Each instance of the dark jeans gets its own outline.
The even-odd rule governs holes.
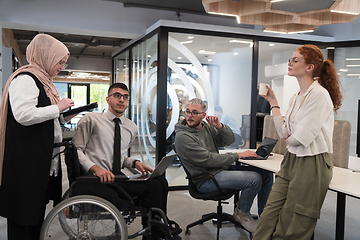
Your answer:
[[[257,194],[258,200],[258,212],[259,216],[260,216],[265,206],[270,192],[272,187],[273,181],[273,173],[255,167],[244,165],[232,165],[228,170],[224,170],[218,173],[214,176],[219,184],[220,188],[225,189],[232,189],[242,191],[239,199],[238,206],[242,211],[247,212],[249,211]],[[203,193],[207,193],[217,191],[216,186],[211,179],[210,179],[200,186],[199,191]]]

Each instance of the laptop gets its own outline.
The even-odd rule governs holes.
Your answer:
[[[275,146],[278,140],[266,137],[265,137],[260,145],[256,151],[256,153],[258,157],[248,157],[242,158],[245,160],[266,160],[269,156],[271,152]]]
[[[164,157],[162,159],[159,163],[155,168],[152,173],[151,173],[144,175],[140,173],[141,174],[137,174],[130,176],[129,177],[129,181],[146,181],[157,177],[163,174],[169,165],[175,160],[177,156],[176,154],[172,154]]]

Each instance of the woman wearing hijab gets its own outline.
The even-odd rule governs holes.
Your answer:
[[[54,143],[63,141],[60,122],[69,121],[73,115],[63,119],[61,112],[74,105],[73,101],[68,98],[61,99],[51,79],[65,68],[69,53],[65,45],[51,36],[44,34],[37,34],[26,49],[26,56],[29,64],[20,68],[12,74],[8,80],[4,90],[0,108],[0,215],[7,218],[8,240],[19,239],[25,239],[38,240],[45,213],[45,209],[51,195],[50,190],[54,191],[55,182],[59,183],[59,177],[61,180],[61,170],[59,161],[52,160]]]
[[[332,153],[333,149],[332,142],[334,123],[334,113],[340,108],[342,101],[342,94],[340,90],[340,82],[333,64],[330,60],[324,60],[324,56],[319,48],[313,45],[305,45],[297,48],[288,63],[288,75],[296,77],[299,83],[300,91],[291,98],[288,110],[283,119],[274,91],[267,86],[267,94],[262,96],[270,103],[276,129],[280,137],[286,140],[288,148],[284,155],[280,171],[276,174],[276,178],[266,205],[259,221],[253,240],[287,239],[306,240],[310,239],[320,216],[320,211],[325,198],[332,175],[333,166],[328,153]]]

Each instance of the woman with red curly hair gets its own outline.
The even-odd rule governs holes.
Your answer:
[[[276,129],[280,137],[287,141],[287,150],[284,155],[280,170],[276,175],[276,179],[264,210],[260,218],[253,240],[282,239],[310,239],[320,215],[320,211],[332,177],[332,165],[328,153],[332,153],[333,149],[332,142],[334,123],[334,113],[341,107],[342,97],[339,79],[333,64],[330,60],[324,60],[324,56],[318,47],[311,45],[305,45],[297,48],[288,63],[288,75],[296,77],[301,90],[291,98],[288,109],[284,118],[282,117],[276,96],[271,88],[267,86],[267,94],[262,96],[270,103]]]

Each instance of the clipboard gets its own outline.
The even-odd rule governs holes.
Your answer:
[[[76,108],[70,110],[65,112],[63,112],[63,117],[69,116],[70,115],[77,114],[84,111],[88,111],[93,109],[97,107],[98,107],[98,103],[96,102],[86,105]]]

